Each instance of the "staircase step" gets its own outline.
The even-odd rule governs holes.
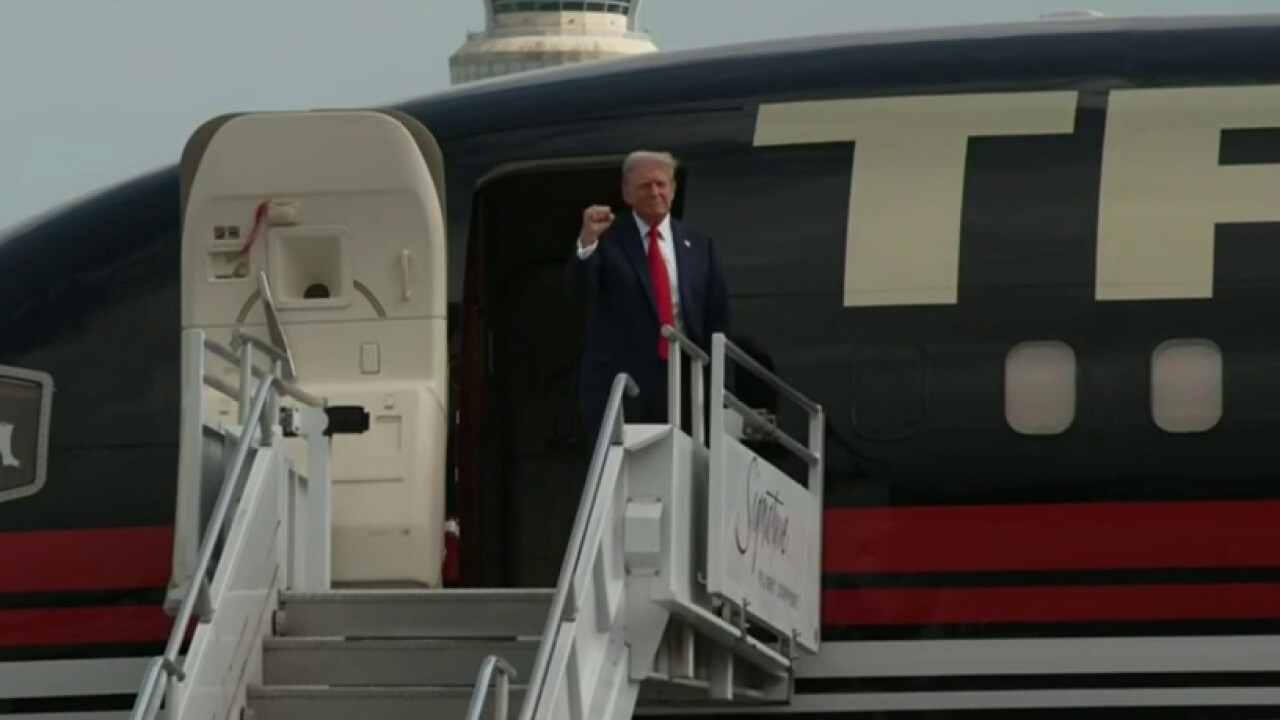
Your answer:
[[[323,638],[267,637],[264,642],[264,681],[266,685],[391,686],[473,686],[482,663],[487,656],[496,654],[511,664],[516,671],[518,680],[528,679],[538,648],[537,641],[453,640],[400,640]]]
[[[277,636],[291,636],[391,638],[400,637],[471,638],[502,638],[535,637],[543,632],[554,590],[447,589],[415,591],[393,590],[357,590],[316,593],[283,593],[277,618]]]
[[[472,688],[442,688],[436,687],[416,688],[382,687],[338,688],[315,686],[251,686],[247,689],[247,704],[256,720],[464,720],[470,703]],[[513,685],[510,690],[508,717],[512,717],[523,701],[525,687]],[[494,718],[496,688],[491,688],[481,718]]]

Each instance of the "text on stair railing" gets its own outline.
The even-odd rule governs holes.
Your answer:
[[[759,457],[753,457],[749,463],[745,475],[746,479],[742,485],[745,492],[745,510],[741,506],[735,518],[735,541],[739,555],[751,555],[751,568],[756,569],[759,550],[763,546],[768,553],[785,556],[787,552],[788,529],[789,519],[784,512],[785,502],[776,491],[758,488],[761,473]]]
[[[789,561],[790,518],[786,511],[786,502],[777,491],[761,486],[761,458],[753,456],[747,466],[743,484],[745,508],[740,506],[735,516],[734,529],[735,547],[740,557],[749,556],[750,570],[755,574],[760,588],[777,598],[790,608],[795,609],[801,594],[770,570],[777,564],[784,568]],[[762,568],[759,555],[763,548],[766,558]]]

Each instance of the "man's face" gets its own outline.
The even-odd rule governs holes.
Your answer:
[[[646,223],[655,224],[661,221],[669,213],[675,190],[674,178],[662,163],[655,161],[647,161],[636,165],[623,179],[623,192],[625,201]]]

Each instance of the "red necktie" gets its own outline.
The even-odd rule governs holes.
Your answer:
[[[658,230],[656,226],[650,228],[648,235],[649,239],[648,250],[648,264],[656,299],[660,328],[665,325],[675,326],[668,271],[658,244]],[[659,332],[658,343],[658,354],[662,359],[667,360],[669,348],[668,342]]]

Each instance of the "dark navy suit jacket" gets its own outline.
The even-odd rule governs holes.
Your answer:
[[[659,321],[644,241],[632,212],[621,213],[599,240],[595,250],[587,259],[578,259],[576,240],[565,270],[565,285],[572,301],[588,304],[588,315],[579,386],[586,434],[591,442],[596,438],[614,378],[620,372],[627,372],[638,384],[641,397],[627,403],[627,421],[663,422],[667,419],[652,416],[660,408],[665,412],[667,362],[658,357]],[[684,334],[709,353],[711,336],[718,332],[728,333],[730,316],[726,285],[713,239],[671,218],[670,225],[676,260],[681,321]],[[641,417],[636,417],[633,408],[639,408]]]

